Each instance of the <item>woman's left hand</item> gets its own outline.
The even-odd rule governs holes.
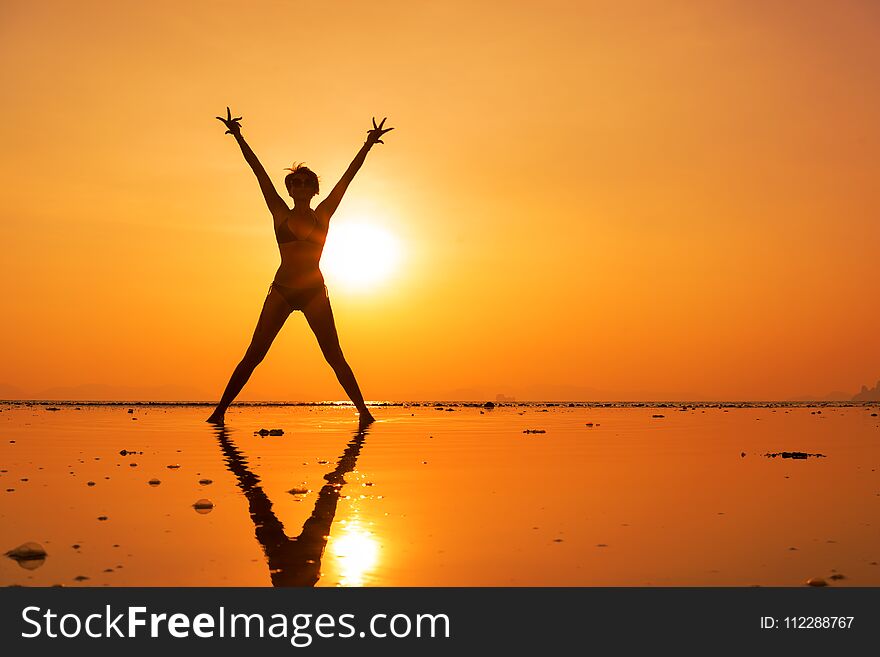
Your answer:
[[[373,129],[368,130],[367,143],[371,145],[378,143],[384,144],[381,138],[384,134],[394,129],[394,128],[383,129],[383,127],[387,117],[382,119],[378,126],[376,123],[375,117],[372,118]]]

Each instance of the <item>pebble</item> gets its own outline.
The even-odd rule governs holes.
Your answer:
[[[213,502],[205,498],[203,498],[196,501],[193,505],[193,507],[198,513],[203,514],[209,513],[214,507]]]
[[[808,586],[817,587],[822,587],[827,586],[827,582],[822,578],[818,577],[814,577],[807,580],[806,583]]]
[[[793,452],[778,452],[776,453],[765,453],[764,456],[770,458],[776,458],[778,455],[785,459],[807,459],[808,457],[825,458],[826,455],[819,453]]]
[[[38,543],[34,542],[26,542],[13,549],[6,552],[5,556],[20,562],[25,561],[46,559],[47,554],[43,547]]]

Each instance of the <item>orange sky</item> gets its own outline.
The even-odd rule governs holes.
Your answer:
[[[3,321],[0,325],[0,396],[32,396],[51,389],[126,398],[217,398],[247,344],[279,257],[260,191],[232,139],[213,117],[229,105],[243,117],[244,133],[280,189],[285,167],[301,159],[317,171],[328,191],[360,146],[372,115],[387,116],[396,130],[371,153],[333,221],[379,225],[397,237],[403,258],[393,275],[368,290],[329,285],[342,344],[368,399],[481,398],[503,393],[523,399],[782,399],[858,388],[880,379],[880,313],[876,301],[880,151],[880,10],[874,2],[442,2],[45,2],[4,1],[0,7],[0,105]],[[297,312],[245,389],[241,399],[342,399],[344,395]]]

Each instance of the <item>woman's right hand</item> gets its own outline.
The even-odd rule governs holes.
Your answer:
[[[223,123],[227,128],[226,134],[239,135],[241,130],[240,122],[242,117],[233,118],[229,107],[227,107],[227,116],[225,119],[219,116],[215,117]]]

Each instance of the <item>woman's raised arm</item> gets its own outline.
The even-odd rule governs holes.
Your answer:
[[[384,129],[385,118],[377,125],[373,117],[373,129],[369,130],[367,139],[339,181],[328,196],[316,207],[316,212],[326,223],[336,210],[349,185],[365,160],[367,154],[375,143],[384,143],[381,138],[385,134],[395,128]]]
[[[258,181],[266,203],[273,217],[278,213],[289,209],[276,190],[264,168],[253,151],[242,136],[240,122],[242,117],[233,118],[229,107],[227,107],[227,118],[215,117],[227,126],[226,134],[233,135],[240,147],[246,161],[250,166]]]

